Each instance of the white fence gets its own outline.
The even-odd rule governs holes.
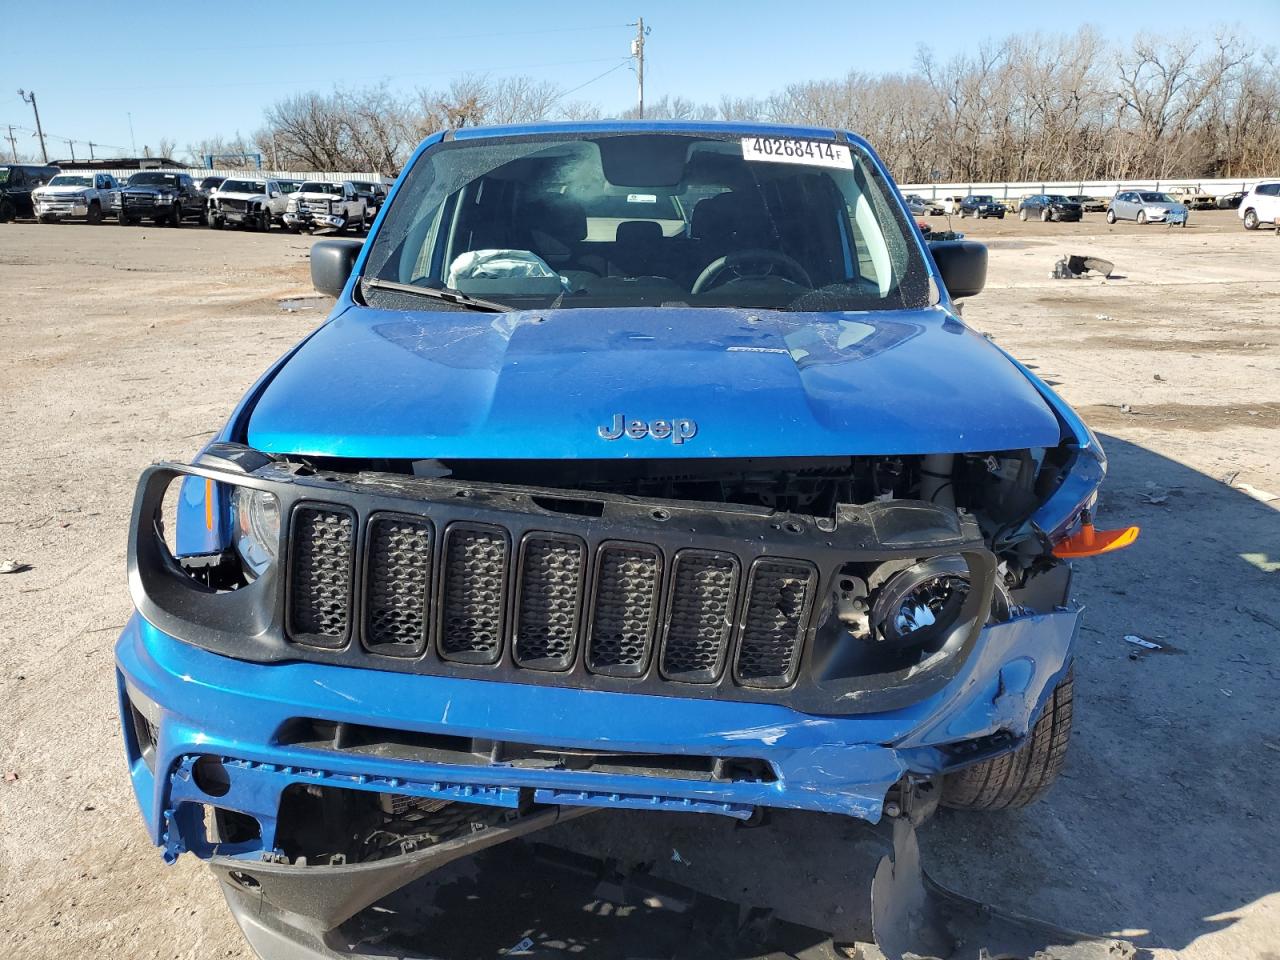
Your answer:
[[[1111,197],[1119,190],[1135,189],[1140,190],[1167,191],[1185,187],[1194,188],[1213,196],[1239,191],[1247,191],[1261,180],[1271,178],[1215,179],[1179,178],[1144,180],[1008,182],[993,183],[983,182],[935,184],[899,184],[902,194],[915,194],[930,200],[973,194],[990,195],[1002,200],[1006,199],[1015,200],[1027,195],[1040,194],[1054,194]]]
[[[95,168],[82,170],[72,163],[59,167],[64,172],[91,172],[106,173],[122,181],[139,172],[186,173],[198,181],[206,177],[217,176],[227,178],[250,179],[258,178],[265,179],[337,181],[348,180],[366,182],[379,182],[389,185],[394,180],[377,173],[361,172],[286,171],[249,168],[161,168],[141,170],[134,168],[106,169]]]

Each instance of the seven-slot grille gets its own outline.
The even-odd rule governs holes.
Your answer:
[[[592,551],[582,539],[565,533],[530,532],[514,543],[507,529],[493,524],[456,521],[437,528],[426,517],[374,512],[367,522],[356,563],[357,519],[349,508],[305,503],[293,510],[288,567],[288,626],[293,643],[337,648],[352,640],[376,654],[416,658],[432,648],[435,656],[454,664],[493,665],[507,653],[518,668],[546,672],[567,672],[577,668],[608,677],[641,678],[655,665],[661,678],[695,685],[720,682],[731,663],[733,680],[742,686],[771,689],[794,683],[817,584],[817,568],[803,561],[759,557],[744,577],[738,557],[724,551],[682,549],[667,557],[656,544],[606,540]]]

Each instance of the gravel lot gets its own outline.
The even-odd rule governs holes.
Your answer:
[[[1280,243],[1270,230],[1245,234],[1233,212],[1194,214],[1188,229],[1106,225],[1098,213],[1072,225],[967,220],[954,226],[991,244],[990,286],[966,307],[964,316],[1050,380],[1102,435],[1113,465],[1100,518],[1144,527],[1136,548],[1077,564],[1077,595],[1089,608],[1077,669],[1077,731],[1066,773],[1047,801],[1025,811],[989,817],[943,813],[923,834],[927,862],[942,881],[972,895],[1079,928],[1128,936],[1158,959],[1280,957],[1280,715],[1280,498],[1264,504],[1240,486],[1280,493]],[[192,455],[264,367],[323,318],[322,303],[287,312],[278,301],[308,295],[307,238],[205,230],[6,224],[0,235],[0,555],[31,566],[0,581],[0,941],[14,957],[245,957],[249,955],[207,871],[189,856],[167,869],[145,838],[127,783],[115,712],[111,644],[131,609],[124,584],[125,537],[135,478],[147,462]],[[764,830],[737,832],[715,818],[666,818],[656,832],[650,815],[603,814],[574,826],[565,841],[630,856],[638,837],[658,835],[657,870],[706,884],[717,872],[792,919],[831,924],[846,900],[838,842],[848,827],[831,817],[782,813]],[[1109,257],[1121,278],[1050,280],[1054,259],[1076,251]],[[669,861],[673,845],[690,861],[714,865],[702,877]],[[1147,654],[1122,639],[1135,633],[1164,645]]]

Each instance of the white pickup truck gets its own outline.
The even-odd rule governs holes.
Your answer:
[[[119,184],[110,174],[94,172],[73,173],[58,173],[46,184],[34,190],[32,196],[34,210],[39,223],[52,223],[65,218],[85,218],[91,224],[101,223],[105,212],[111,208],[111,193],[119,188]]]
[[[270,230],[273,221],[283,221],[289,198],[279,182],[273,179],[243,178],[228,178],[211,193],[208,202],[208,225],[215,229],[221,229],[229,223],[265,232]]]
[[[286,229],[296,232],[302,230],[344,233],[351,226],[360,231],[367,228],[370,218],[366,200],[359,193],[351,181],[334,182],[305,181],[296,192],[289,195],[283,219]]]

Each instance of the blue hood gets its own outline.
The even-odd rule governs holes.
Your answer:
[[[495,314],[450,311],[404,312],[351,307],[324,326],[289,359],[263,391],[248,421],[248,443],[275,453],[367,458],[607,458],[808,456],[972,452],[1056,445],[1062,432],[1056,417],[1030,381],[999,350],[941,309],[868,313],[802,314],[753,310],[670,308],[583,309]],[[682,443],[652,437],[604,439],[599,432],[620,414],[628,421],[695,421],[697,433]]]

